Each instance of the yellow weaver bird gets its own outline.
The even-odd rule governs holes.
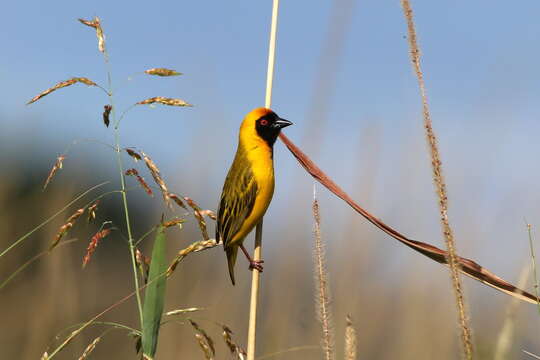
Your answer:
[[[252,259],[243,245],[244,238],[248,235],[259,222],[265,213],[271,201],[274,189],[273,146],[282,128],[293,124],[289,121],[281,118],[271,110],[267,108],[256,108],[247,114],[240,127],[237,151],[233,162],[226,178],[223,188],[217,218],[216,241],[223,241],[224,249],[227,256],[229,272],[232,283],[235,284],[234,267],[239,247],[243,252],[250,263],[250,269],[262,270],[262,260],[256,261]]]

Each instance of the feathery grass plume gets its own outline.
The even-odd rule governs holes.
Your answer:
[[[161,223],[166,228],[172,227],[175,226],[180,225],[185,222],[185,219],[180,218],[176,218],[169,221]]]
[[[57,172],[58,170],[62,169],[63,165],[63,161],[64,161],[66,157],[65,155],[62,155],[58,156],[54,165],[51,169],[49,174],[44,184],[43,189],[44,191],[46,188]]]
[[[143,71],[147,74],[152,75],[162,76],[160,77],[177,76],[182,75],[182,73],[176,71],[171,69],[163,68],[153,68]]]
[[[388,235],[401,243],[438,263],[447,264],[447,252],[430,244],[410,239],[385,223],[363,208],[357,203],[345,192],[324,172],[299,148],[282,132],[279,137],[300,164],[313,178],[346,203],[369,222]],[[504,280],[472,260],[462,257],[458,257],[460,269],[464,274],[480,282],[506,294],[527,302],[537,304],[537,298],[533,295]]]
[[[148,195],[153,196],[153,194],[152,190],[144,179],[139,174],[137,170],[133,168],[132,168],[125,171],[125,175],[128,176],[132,176],[136,177],[137,180],[141,186],[145,191]]]
[[[179,251],[177,255],[170,265],[167,270],[167,277],[171,275],[174,271],[180,261],[184,258],[191,253],[199,252],[205,250],[221,245],[214,239],[210,239],[208,240],[198,241],[193,243],[187,247]]]
[[[83,259],[82,266],[84,269],[91,259],[92,255],[95,251],[100,241],[106,237],[110,234],[111,230],[110,228],[106,228],[108,229],[103,229],[97,232],[91,239],[87,248],[87,251]]]
[[[103,121],[106,127],[109,127],[110,123],[110,115],[112,108],[112,106],[108,104],[106,105],[104,105],[103,117]]]
[[[73,226],[77,219],[84,213],[85,209],[86,208],[80,208],[73,214],[67,219],[66,223],[63,224],[59,229],[55,237],[50,245],[48,250],[51,251],[57,246],[60,241],[67,233]]]
[[[199,311],[205,309],[203,308],[193,307],[191,308],[182,309],[172,310],[170,311],[165,313],[166,316],[181,315],[188,313]]]
[[[192,107],[193,105],[188,103],[183,100],[174,98],[170,98],[158,96],[159,97],[154,97],[135,103],[139,105],[150,104],[152,104],[157,103],[170,106],[185,107]]]
[[[78,359],[78,360],[82,360],[87,359],[91,352],[95,349],[96,345],[100,342],[101,338],[102,337],[97,337],[99,338],[94,339],[93,342],[88,345],[81,356]]]
[[[134,159],[135,163],[136,162],[143,159],[142,158],[141,155],[137,153],[137,152],[132,149],[128,148],[125,149],[125,150],[128,154],[130,156]]]
[[[198,324],[189,318],[190,323],[196,332],[195,336],[198,341],[199,345],[203,351],[206,359],[210,360],[214,359],[215,355],[215,350],[214,343],[210,336],[206,332],[204,329],[200,328]]]
[[[165,203],[169,206],[169,192],[165,183],[161,175],[158,167],[148,155],[141,151],[142,156],[144,161],[152,176],[155,182],[159,187],[162,193],[163,198]]]
[[[459,318],[458,320],[461,331],[461,337],[464,353],[467,359],[472,359],[473,353],[471,337],[471,331],[467,314],[459,269],[459,265],[453,232],[448,219],[448,199],[444,177],[437,143],[437,139],[433,129],[426,93],[423,75],[420,64],[420,51],[417,42],[417,37],[414,22],[412,9],[408,0],[402,0],[401,2],[408,29],[410,53],[411,59],[417,78],[422,101],[424,124],[428,145],[430,150],[433,178],[439,200],[440,219],[447,249],[448,262],[451,272],[451,277]]]
[[[320,229],[320,216],[319,205],[316,196],[316,190],[314,184],[313,196],[314,194],[312,209],[315,223],[314,228],[314,235],[315,239],[314,250],[314,270],[316,290],[316,301],[317,315],[322,327],[322,346],[325,356],[325,360],[330,360],[334,359],[334,341],[332,321],[332,314],[330,306],[330,298],[329,283],[327,273],[325,256],[324,251],[325,246],[322,239]]]
[[[68,80],[59,82],[52,87],[45,90],[40,93],[27,102],[27,105],[31,104],[42,98],[47,95],[57,90],[65,87],[70,86],[76,83],[81,83],[85,84],[89,86],[98,86],[96,83],[87,78],[83,77],[76,77]]]
[[[533,283],[534,290],[535,296],[536,294],[538,309],[540,313],[540,300],[539,285],[537,272],[536,265],[535,251],[534,250],[532,232],[532,225],[527,223],[527,227],[529,243],[530,250],[531,256],[531,269],[533,274],[534,280],[534,285]]]
[[[88,216],[87,221],[89,223],[94,220],[96,219],[96,214],[100,200],[96,200],[93,204],[88,207],[87,212]]]
[[[231,354],[235,360],[244,360],[247,355],[246,351],[242,348],[235,342],[233,341],[232,336],[233,333],[231,329],[225,325],[222,326],[223,331],[222,335],[223,335],[224,340]]]
[[[96,31],[96,36],[98,40],[98,49],[101,53],[105,53],[105,37],[101,26],[100,19],[96,16],[92,20],[78,19],[81,23],[87,26],[94,28]]]
[[[146,284],[148,280],[149,271],[150,259],[143,254],[140,250],[140,249],[136,248],[135,255],[136,263],[137,265],[144,284]]]
[[[186,210],[188,210],[186,206],[180,198],[179,196],[173,193],[169,192],[168,194],[169,198],[173,200],[178,206],[183,208]]]
[[[345,348],[344,355],[345,353],[344,360],[357,360],[357,337],[356,330],[352,322],[352,319],[350,315],[347,315],[346,318],[345,341]]]
[[[209,236],[207,230],[206,223],[202,214],[201,213],[202,209],[190,198],[188,197],[184,197],[184,199],[193,210],[194,211],[194,215],[197,221],[204,240],[209,240]]]
[[[505,360],[510,358],[511,345],[513,344],[516,319],[516,312],[520,304],[518,298],[512,298],[506,309],[505,319],[502,327],[499,333],[494,352],[494,360]],[[518,279],[517,285],[520,287],[525,287],[529,280],[531,269],[528,263],[522,269]]]

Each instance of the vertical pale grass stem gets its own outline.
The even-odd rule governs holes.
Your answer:
[[[401,2],[405,18],[407,22],[410,52],[411,59],[417,78],[421,94],[423,110],[424,126],[431,157],[432,163],[433,178],[439,199],[440,218],[448,254],[448,262],[451,272],[452,283],[459,316],[459,324],[461,331],[461,338],[464,352],[466,359],[472,359],[473,354],[471,338],[471,332],[468,322],[465,305],[458,262],[452,230],[449,223],[447,212],[448,208],[446,186],[443,176],[441,162],[437,144],[437,140],[434,132],[432,126],[426,93],[423,75],[420,64],[420,51],[417,42],[417,37],[413,17],[413,12],[408,0],[402,0]]]
[[[278,14],[279,4],[279,0],[273,0],[271,23],[269,46],[267,76],[265,102],[265,107],[271,108],[272,90],[274,72],[275,56]],[[250,304],[250,311],[248,333],[247,360],[255,360],[256,331],[258,298],[260,278],[260,273],[256,270],[252,270],[252,282]],[[256,227],[254,258],[255,261],[260,260],[262,255],[262,236],[263,218]]]
[[[527,223],[527,227],[529,243],[531,256],[531,268],[533,275],[534,279],[534,283],[533,285],[534,289],[534,293],[537,299],[538,310],[540,314],[540,299],[539,286],[536,265],[536,260],[534,248],[533,243],[532,231],[532,227],[531,224]]]

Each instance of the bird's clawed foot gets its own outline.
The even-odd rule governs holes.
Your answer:
[[[249,269],[250,270],[254,270],[254,269],[260,272],[263,272],[263,268],[262,263],[264,263],[264,260],[250,260]]]

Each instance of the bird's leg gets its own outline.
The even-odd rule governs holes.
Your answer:
[[[242,250],[249,262],[249,269],[251,270],[255,269],[262,273],[263,269],[262,262],[263,264],[264,260],[255,260],[250,256],[248,252],[243,245],[240,245],[241,250]]]

